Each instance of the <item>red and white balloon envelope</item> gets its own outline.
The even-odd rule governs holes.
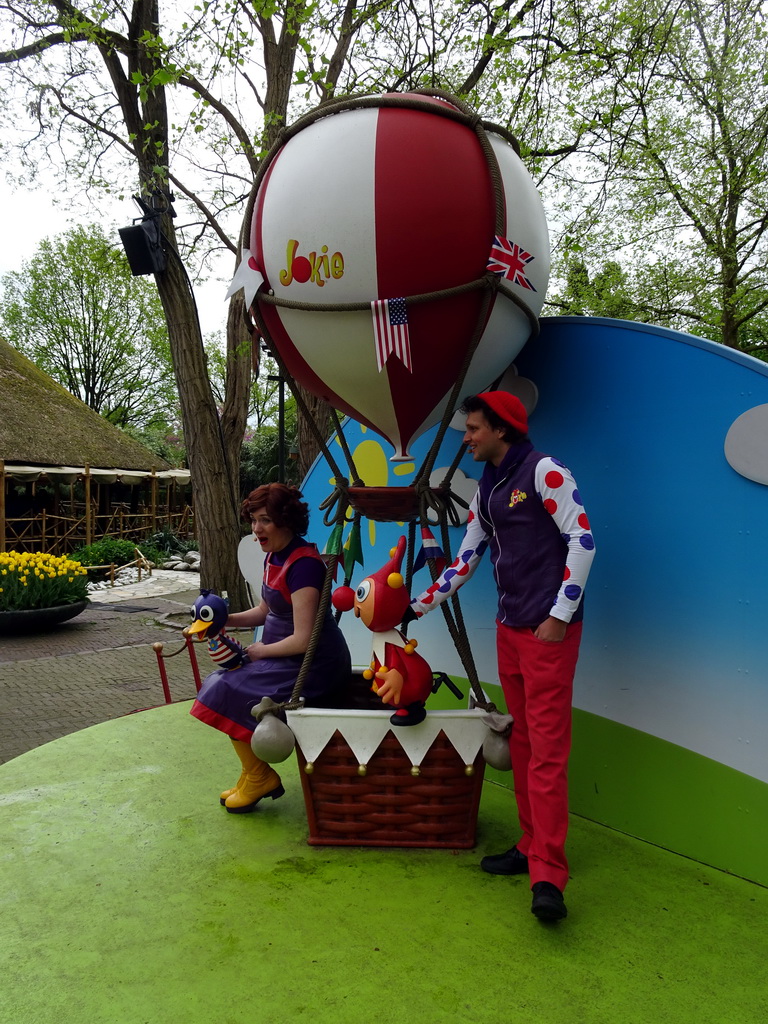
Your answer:
[[[480,289],[418,302],[408,300],[482,279],[489,270],[504,278],[505,287],[527,306],[531,316],[506,295],[496,292],[460,396],[485,390],[507,367],[529,337],[544,300],[549,271],[549,250],[545,213],[533,182],[510,143],[491,131],[486,134],[499,167],[503,192],[504,231],[497,230],[497,205],[489,163],[476,130],[470,124],[444,116],[447,100],[418,96],[418,106],[351,107],[313,121],[295,133],[273,157],[260,185],[253,214],[248,262],[265,280],[250,308],[293,377],[302,386],[381,434],[395,448],[394,460],[405,460],[412,440],[440,420],[475,333],[484,295]],[[297,309],[265,302],[264,293],[315,307]],[[363,309],[338,311],[328,306],[359,303]]]

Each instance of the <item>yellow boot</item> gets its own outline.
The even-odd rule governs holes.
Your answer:
[[[244,782],[247,768],[252,762],[253,755],[249,744],[242,741],[231,739],[232,744],[239,759],[242,765],[241,773],[235,787],[223,791],[220,795],[220,801],[221,805],[225,805],[227,798],[235,793],[241,786]]]
[[[235,790],[223,800],[224,805],[229,813],[245,813],[253,810],[261,798],[268,797],[274,800],[282,796],[285,792],[278,774],[267,764],[254,755],[249,744],[232,740],[243,767],[243,772]]]

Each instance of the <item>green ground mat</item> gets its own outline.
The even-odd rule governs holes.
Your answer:
[[[477,867],[480,856],[506,848],[514,839],[514,800],[509,790],[485,783],[476,850],[462,852],[310,847],[298,773],[294,759],[279,766],[288,794],[248,815],[229,815],[218,804],[218,791],[237,779],[237,763],[225,737],[191,719],[188,702],[147,711],[72,734],[0,765],[0,1024],[461,1024],[688,1024],[763,1024],[768,1018],[768,890],[573,816],[569,843],[572,877],[567,893],[569,918],[554,926],[533,919],[526,879],[488,876]]]

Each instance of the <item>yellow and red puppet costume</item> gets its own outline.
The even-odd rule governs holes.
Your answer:
[[[426,715],[424,704],[433,689],[433,677],[431,668],[423,658],[415,652],[416,641],[408,640],[396,626],[401,622],[411,601],[400,571],[406,548],[406,539],[403,535],[391,554],[390,561],[375,573],[363,580],[355,590],[349,587],[339,587],[332,596],[333,606],[342,611],[352,611],[373,634],[372,654],[370,668],[363,673],[366,678],[372,680],[372,691],[386,704],[392,705],[396,709],[390,720],[395,725],[413,725],[423,721]]]

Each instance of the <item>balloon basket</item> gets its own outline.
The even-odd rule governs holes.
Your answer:
[[[350,487],[348,491],[350,503],[355,511],[359,512],[368,519],[383,522],[405,522],[417,519],[420,513],[420,496],[414,487],[371,487]],[[443,488],[434,488],[434,494],[447,501],[450,492]]]
[[[475,846],[478,813],[485,766],[481,748],[488,731],[480,708],[428,712],[426,720],[414,726],[390,727],[391,712],[371,696],[371,708],[360,708],[361,700],[353,698],[351,708],[327,709],[314,708],[288,712],[288,724],[294,732],[309,830],[308,845],[469,849]]]

